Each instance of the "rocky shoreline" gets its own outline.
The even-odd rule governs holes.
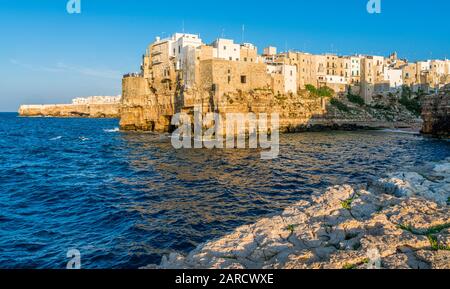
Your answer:
[[[260,269],[362,269],[369,268],[406,269],[450,269],[450,158],[436,164],[429,164],[413,172],[402,172],[390,174],[385,178],[371,181],[361,189],[346,185],[329,188],[325,193],[318,193],[285,209],[281,214],[264,218],[254,224],[242,226],[225,236],[200,245],[186,256],[175,252],[163,258],[160,265],[149,265],[143,269]]]

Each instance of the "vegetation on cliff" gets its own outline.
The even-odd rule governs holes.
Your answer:
[[[413,94],[410,87],[405,85],[402,88],[401,96],[399,102],[401,104],[406,107],[409,111],[413,112],[416,116],[419,116],[421,112],[421,107],[420,98],[419,98],[422,93],[420,92],[416,95]]]
[[[335,93],[334,90],[327,86],[324,86],[317,88],[315,86],[308,84],[306,86],[305,84],[305,89],[309,92],[311,96],[322,98],[328,98],[332,97]]]

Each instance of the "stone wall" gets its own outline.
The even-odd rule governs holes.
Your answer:
[[[423,106],[422,117],[424,121],[422,132],[425,134],[429,134],[437,136],[448,137],[450,136],[450,83],[440,90],[439,94],[432,94],[426,97],[423,101]]]

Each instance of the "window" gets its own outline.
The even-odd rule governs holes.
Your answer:
[[[227,48],[227,46],[224,46],[224,50],[228,49]]]
[[[243,84],[247,83],[247,79],[245,75],[242,75],[241,78],[241,83]]]
[[[247,62],[247,58],[245,57],[244,56],[244,61]]]
[[[230,84],[231,80],[231,76],[228,76],[228,84]]]

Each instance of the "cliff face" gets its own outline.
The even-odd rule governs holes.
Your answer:
[[[175,113],[183,112],[192,115],[195,107],[201,107],[203,113],[216,112],[223,116],[227,113],[280,113],[280,128],[286,130],[308,125],[308,121],[316,114],[324,114],[321,99],[303,98],[296,95],[275,95],[272,91],[264,89],[245,92],[240,91],[225,93],[221,93],[204,90],[187,90],[183,91],[171,90],[160,90],[156,92],[143,77],[128,77],[123,79],[123,92],[120,127],[125,130],[167,132],[171,130],[170,122]]]
[[[167,93],[157,94],[152,91],[146,79],[139,77],[127,77],[123,79],[123,92],[120,119],[120,126],[122,130],[135,131],[152,131],[165,132],[169,130],[170,118],[174,113],[174,109],[173,98]]]
[[[101,118],[118,118],[120,115],[120,103],[114,104],[86,104],[82,105],[70,104],[46,105],[22,105],[19,109],[19,115],[25,117],[40,117],[44,116],[49,117],[78,117]]]
[[[223,92],[219,85],[212,88],[181,90],[174,85],[168,85],[169,89],[153,88],[150,80],[139,77],[127,77],[123,79],[123,91],[120,126],[122,130],[152,131],[163,132],[170,131],[170,122],[174,113],[183,112],[192,115],[195,107],[201,107],[204,114],[210,112],[219,112],[223,117],[227,113],[278,113],[280,117],[280,132],[296,132],[318,128],[346,129],[361,128],[375,128],[420,127],[419,120],[403,106],[397,104],[387,105],[379,108],[356,104],[349,101],[344,96],[339,100],[333,102],[326,98],[322,99],[312,95],[307,91],[301,91],[297,94],[279,94],[268,88],[254,89],[246,91],[239,90]]]
[[[438,94],[433,94],[428,96],[424,99],[423,106],[422,117],[424,121],[422,132],[425,134],[430,134],[436,136],[446,137],[450,137],[450,84],[448,84],[442,88]]]

